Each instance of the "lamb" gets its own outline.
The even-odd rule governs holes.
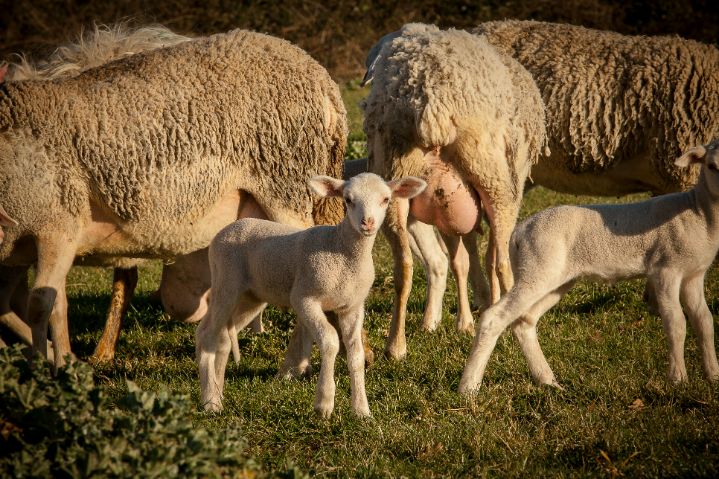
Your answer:
[[[646,191],[657,194],[686,190],[696,183],[698,168],[682,169],[674,166],[674,158],[693,145],[708,143],[719,131],[719,119],[716,114],[719,104],[719,48],[676,37],[629,36],[570,25],[525,21],[496,21],[482,24],[472,32],[486,38],[494,47],[515,59],[532,74],[546,106],[547,133],[551,155],[543,158],[533,167],[531,175],[534,182],[561,192],[613,196]]]
[[[290,359],[291,364],[308,363],[313,338],[319,344],[322,362],[313,408],[324,417],[330,417],[334,407],[334,362],[339,349],[338,334],[324,313],[330,311],[337,314],[339,328],[347,353],[347,364],[350,376],[352,409],[359,416],[370,416],[364,383],[364,354],[361,339],[365,300],[374,279],[374,268],[371,254],[376,234],[383,221],[391,198],[413,198],[427,186],[423,180],[411,177],[388,182],[371,173],[363,173],[347,181],[325,176],[315,176],[308,183],[319,196],[343,197],[347,206],[346,218],[338,226],[318,226],[303,230],[294,227],[256,219],[242,219],[226,227],[212,240],[209,250],[212,283],[208,312],[199,325],[196,335],[196,348],[199,367],[202,405],[208,411],[221,411],[224,372],[231,346],[228,332],[244,328],[269,303],[284,307],[292,307],[298,315],[298,324],[306,333],[294,336],[302,342],[291,346],[287,357],[299,355],[300,360]]]
[[[434,224],[444,233],[456,237],[478,229],[484,210],[491,228],[487,267],[490,276],[491,302],[498,300],[500,289],[507,292],[513,283],[508,250],[510,236],[515,224],[526,178],[545,146],[545,116],[541,96],[529,73],[510,57],[499,53],[484,38],[457,30],[442,31],[430,25],[409,24],[381,46],[372,71],[373,87],[364,104],[370,171],[392,178],[404,175],[414,175],[427,178],[429,185],[425,193],[412,200],[411,206],[405,201],[395,202],[390,209],[386,230],[394,253],[396,297],[392,323],[385,351],[389,357],[397,359],[406,355],[404,328],[406,303],[409,293],[412,266],[406,219],[409,213],[421,221]],[[458,261],[467,254],[463,241],[456,240],[449,246],[451,261]]]
[[[27,318],[32,330],[34,349],[45,355],[48,319],[51,325],[56,364],[60,365],[69,349],[64,279],[76,256],[173,258],[205,248],[222,227],[241,216],[249,205],[272,220],[303,227],[323,218],[330,222],[342,216],[342,203],[334,199],[314,200],[302,178],[316,174],[340,175],[347,132],[344,109],[337,86],[322,67],[301,50],[284,41],[260,34],[238,30],[132,55],[60,80],[6,82],[0,92],[0,204],[20,225],[7,229],[0,250],[0,263],[9,266],[37,264],[36,280],[29,294]]]
[[[719,368],[714,347],[713,318],[704,298],[704,276],[719,250],[719,139],[707,145],[691,148],[675,162],[677,167],[684,168],[695,163],[703,163],[697,185],[689,191],[660,196],[638,203],[620,205],[562,206],[543,211],[522,222],[513,233],[511,242],[512,264],[516,278],[515,286],[497,303],[484,312],[480,318],[474,343],[459,386],[460,393],[469,394],[478,389],[491,352],[500,334],[510,325],[528,362],[532,377],[539,383],[558,385],[537,341],[536,326],[540,316],[555,304],[581,277],[610,281],[644,276],[653,287],[669,346],[668,380],[676,383],[688,380],[683,353],[686,327],[682,304],[695,331],[705,374],[712,381],[719,380]]]

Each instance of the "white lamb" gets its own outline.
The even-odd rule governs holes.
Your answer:
[[[705,376],[712,381],[719,380],[719,367],[714,346],[713,319],[704,296],[704,278],[719,249],[719,139],[707,145],[691,148],[674,163],[681,167],[704,162],[697,185],[689,191],[660,196],[638,203],[621,205],[561,206],[543,211],[529,218],[517,227],[510,242],[511,262],[514,272],[515,284],[508,294],[481,315],[477,329],[477,334],[459,386],[460,393],[469,394],[479,387],[490,355],[500,334],[510,325],[528,362],[532,377],[539,383],[558,385],[538,343],[536,329],[538,319],[550,308],[581,278],[592,278],[609,281],[645,276],[653,289],[669,346],[668,380],[676,383],[688,380],[683,353],[686,327],[682,304],[696,333]]]
[[[298,315],[297,326],[310,334],[296,334],[297,341],[291,341],[285,364],[300,365],[308,363],[313,338],[319,345],[321,353],[321,366],[314,405],[315,410],[326,418],[333,412],[335,391],[334,364],[339,348],[338,332],[328,321],[325,312],[334,312],[338,317],[339,328],[347,353],[347,364],[350,376],[352,409],[359,416],[370,416],[364,383],[364,354],[361,339],[365,300],[374,279],[374,268],[371,254],[376,234],[385,218],[387,207],[392,197],[409,199],[423,191],[427,184],[421,179],[410,177],[388,182],[371,173],[363,173],[347,181],[324,176],[313,177],[308,184],[319,196],[343,196],[347,207],[346,218],[336,226],[319,226],[303,230],[286,225],[258,219],[242,219],[222,229],[211,243],[209,250],[212,283],[208,312],[197,329],[197,357],[199,365],[202,404],[206,410],[220,411],[225,369],[230,350],[230,330],[244,328],[270,303],[282,307],[292,307]]]

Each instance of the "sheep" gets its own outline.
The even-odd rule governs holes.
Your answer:
[[[704,298],[704,278],[719,249],[719,139],[707,145],[690,149],[676,161],[676,167],[685,168],[694,163],[703,163],[697,185],[689,191],[658,196],[642,202],[621,205],[559,206],[538,213],[518,225],[511,238],[512,263],[516,284],[502,299],[481,315],[474,343],[460,382],[459,391],[470,395],[479,387],[490,354],[500,334],[510,324],[528,362],[532,377],[540,384],[558,385],[537,341],[536,325],[540,317],[550,308],[581,278],[592,278],[609,282],[644,276],[653,285],[669,348],[668,380],[677,383],[688,380],[683,353],[686,328],[683,305],[695,331],[705,374],[712,381],[719,380],[719,368],[714,347],[713,318]]]
[[[361,338],[365,301],[374,279],[372,249],[376,234],[383,221],[391,198],[413,198],[427,186],[422,179],[410,177],[388,182],[371,173],[363,173],[346,181],[326,176],[315,176],[308,183],[320,197],[343,197],[348,208],[345,219],[338,226],[319,226],[302,230],[294,227],[256,219],[242,219],[222,229],[210,243],[209,254],[212,286],[210,290],[209,310],[196,331],[196,352],[199,369],[202,406],[209,411],[220,411],[225,369],[230,350],[229,332],[244,328],[269,303],[282,307],[292,307],[298,315],[298,327],[302,327],[301,344],[290,345],[291,364],[307,363],[313,339],[320,345],[321,367],[313,407],[322,417],[330,417],[334,407],[334,362],[339,349],[338,334],[324,313],[331,311],[337,315],[339,328],[347,353],[347,364],[350,376],[352,409],[359,416],[370,416],[364,385],[364,355]]]
[[[486,267],[490,276],[491,303],[498,299],[500,290],[507,291],[513,283],[508,251],[509,237],[515,224],[526,178],[545,146],[545,116],[541,97],[529,73],[510,57],[499,53],[484,38],[457,30],[441,31],[432,25],[409,24],[378,48],[379,53],[370,76],[373,80],[371,92],[363,104],[371,171],[392,178],[404,175],[414,175],[427,178],[429,185],[424,194],[412,200],[411,206],[405,201],[393,202],[385,229],[391,243],[395,260],[395,285],[396,297],[391,327],[385,350],[390,358],[399,359],[406,354],[404,328],[406,304],[409,293],[412,265],[406,220],[410,211],[419,221],[435,223],[444,234],[466,234],[478,228],[484,209],[491,228]],[[468,254],[462,241],[455,240],[450,247],[450,260],[459,261]]]
[[[177,34],[162,26],[146,26],[132,29],[122,22],[111,26],[97,25],[89,32],[80,34],[77,40],[57,48],[48,59],[33,63],[23,55],[18,55],[21,61],[0,66],[0,82],[29,80],[46,81],[74,77],[86,70],[136,53],[174,45],[188,41],[189,37]],[[90,266],[114,266],[114,272],[111,302],[102,336],[91,358],[92,362],[107,362],[113,357],[121,323],[137,283],[137,265],[142,261],[125,258],[96,258],[85,256],[76,259],[75,264]],[[15,313],[24,306],[17,307],[27,300],[27,273],[19,269],[12,269],[4,274],[7,278],[3,285],[14,285],[13,289],[0,291],[0,298],[10,297],[14,307],[5,310],[0,318],[12,331],[26,343],[31,344],[29,330]],[[163,305],[173,317],[182,316],[173,307],[175,297],[187,297],[184,291],[176,286],[176,268],[164,267],[163,272],[165,287],[161,287]],[[185,313],[185,317],[192,319],[191,314]],[[19,285],[23,291],[14,291]],[[180,263],[188,262],[182,257]],[[167,287],[168,283],[175,287]]]
[[[271,220],[304,227],[323,218],[330,222],[342,217],[342,204],[334,199],[315,201],[301,178],[314,174],[340,175],[347,132],[344,107],[337,86],[324,69],[303,51],[285,41],[257,33],[238,30],[131,55],[85,71],[76,76],[57,80],[5,82],[0,90],[0,204],[20,224],[5,231],[5,240],[0,246],[0,262],[8,266],[37,264],[36,280],[29,294],[27,317],[32,330],[34,349],[45,356],[48,319],[51,324],[56,365],[61,365],[69,348],[64,279],[76,256],[91,255],[96,258],[141,257],[170,259],[205,248],[222,227],[236,219],[251,202]]]
[[[699,168],[682,169],[674,166],[674,159],[689,147],[709,142],[719,131],[719,119],[716,114],[719,104],[719,48],[672,36],[629,36],[570,25],[525,21],[498,21],[480,24],[473,32],[486,38],[494,47],[515,59],[532,74],[546,106],[547,133],[551,155],[543,158],[532,168],[531,177],[534,182],[561,192],[613,196],[646,191],[657,194],[686,190],[696,183]]]

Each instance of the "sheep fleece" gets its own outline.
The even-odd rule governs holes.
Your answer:
[[[143,246],[143,254],[182,254],[205,246],[211,238],[186,237],[193,223],[206,215],[225,192],[240,188],[252,194],[267,212],[275,207],[304,219],[312,218],[313,206],[331,214],[333,207],[315,204],[305,180],[315,174],[340,176],[347,132],[344,107],[336,85],[322,67],[303,51],[283,40],[256,33],[238,30],[120,59],[65,80],[6,83],[0,93],[0,201],[30,231],[53,218],[56,205],[74,217],[87,213],[91,199],[120,220],[122,230]],[[335,216],[341,216],[341,206],[334,205]]]
[[[573,173],[601,173],[640,153],[646,153],[657,178],[655,184],[644,185],[658,193],[687,189],[697,181],[698,169],[681,169],[673,165],[674,159],[690,146],[709,142],[719,131],[719,50],[714,46],[675,37],[663,36],[657,37],[627,36],[612,32],[594,30],[576,26],[528,21],[500,21],[482,24],[472,32],[485,35],[491,44],[518,60],[533,76],[541,92],[546,106],[549,146],[553,154],[551,161],[560,162]]]

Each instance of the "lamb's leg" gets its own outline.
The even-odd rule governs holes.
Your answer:
[[[681,279],[677,274],[669,272],[661,272],[657,275],[649,277],[656,295],[657,304],[669,346],[669,354],[668,377],[671,382],[678,383],[687,381],[687,374],[684,357],[684,345],[686,334],[686,320],[680,304],[680,291]]]
[[[687,314],[695,333],[698,347],[701,353],[703,369],[706,377],[711,381],[715,381],[719,380],[719,366],[714,345],[714,335],[713,318],[705,300],[704,289],[704,274],[701,274],[687,280],[683,283],[681,290],[681,299]]]
[[[442,236],[447,247],[450,259],[450,263],[456,282],[458,296],[457,301],[457,317],[456,326],[458,331],[474,334],[471,309],[469,304],[468,287],[469,257],[464,245],[461,237],[453,235],[443,235]]]
[[[540,347],[537,336],[537,323],[540,317],[547,311],[556,304],[571,286],[570,283],[548,294],[534,305],[530,309],[527,313],[515,321],[512,325],[513,332],[520,345],[523,353],[527,361],[532,377],[537,383],[551,385],[556,387],[560,387]]]
[[[500,295],[499,296],[500,288],[499,278],[496,273],[497,261],[497,257],[495,245],[495,239],[491,229],[490,231],[486,253],[485,256],[485,268],[487,277],[489,280],[488,286],[490,292],[488,306],[495,304],[499,301]]]
[[[400,199],[393,199],[387,213],[387,219],[383,225],[383,229],[392,249],[394,264],[394,279],[395,295],[392,319],[388,336],[385,347],[385,353],[388,358],[398,360],[406,357],[406,343],[405,328],[407,304],[412,284],[413,265],[407,230],[407,220],[409,208],[408,201]]]
[[[133,296],[138,279],[138,274],[137,267],[127,268],[115,268],[113,275],[113,286],[110,309],[109,309],[103,333],[91,359],[92,362],[100,363],[111,361],[114,357],[116,346],[118,340],[123,318],[126,313]]]
[[[361,306],[359,310],[350,312],[339,317],[339,323],[342,335],[343,342],[347,353],[347,365],[350,377],[352,410],[359,416],[364,417],[371,416],[366,395],[365,385],[364,362],[364,352],[361,333],[364,315],[364,311]]]
[[[441,322],[443,297],[446,289],[448,260],[441,247],[433,227],[411,218],[408,222],[408,230],[410,234],[410,244],[415,254],[423,263],[427,280],[427,289],[425,309],[422,324],[422,328],[427,331],[434,331]]]
[[[334,407],[335,386],[334,377],[335,360],[339,350],[339,338],[337,332],[327,319],[319,303],[306,298],[292,298],[292,305],[298,316],[298,320],[303,322],[303,326],[313,337],[319,346],[321,355],[321,365],[315,399],[313,404],[314,408],[321,416],[326,418],[330,416]]]
[[[47,345],[48,323],[51,325],[55,360],[55,366],[60,367],[65,364],[64,356],[71,353],[67,325],[65,286],[65,280],[74,260],[75,248],[74,242],[57,235],[51,239],[45,240],[39,239],[37,244],[38,256],[35,282],[30,292],[28,302],[28,323],[32,329],[33,347],[33,353],[39,352],[44,358],[48,357]]]
[[[459,392],[463,394],[472,394],[478,389],[481,383],[487,363],[499,337],[503,331],[519,317],[525,315],[532,305],[546,295],[546,291],[539,291],[539,287],[523,289],[521,286],[513,289],[498,302],[483,313],[480,318],[471,352],[466,364],[460,383]]]
[[[290,339],[283,363],[275,377],[282,379],[291,379],[310,375],[312,371],[310,360],[313,342],[311,333],[299,322],[297,322]]]
[[[474,306],[482,311],[489,306],[490,294],[490,288],[482,269],[477,241],[477,232],[472,232],[462,237],[464,245],[467,250],[469,258],[469,277],[473,292],[473,298]]]
[[[217,377],[217,371],[218,357],[226,348],[228,356],[231,346],[228,330],[228,326],[232,325],[233,315],[237,301],[235,294],[221,294],[218,288],[212,288],[211,293],[211,300],[209,310],[200,323],[196,332],[196,357],[198,362],[201,392],[201,403],[206,411],[221,411],[222,392],[224,377]]]

